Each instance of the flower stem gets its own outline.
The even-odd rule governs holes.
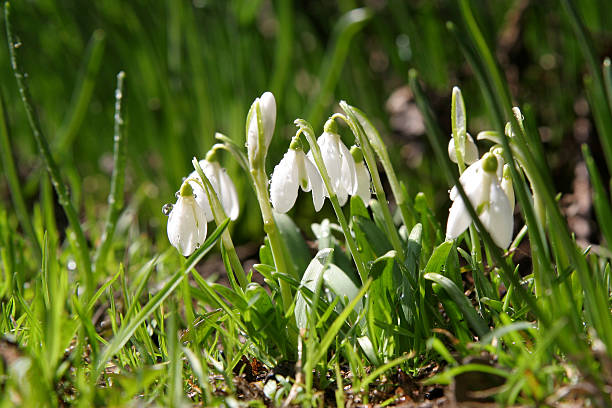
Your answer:
[[[256,194],[262,215],[264,230],[268,236],[271,249],[275,265],[277,272],[289,274],[289,272],[285,258],[284,246],[278,229],[274,219],[273,212],[270,202],[267,188],[268,182],[265,172],[257,169],[251,169],[250,174],[255,187]],[[290,288],[285,280],[279,279],[282,300],[285,313],[291,307],[292,299]]]
[[[296,119],[295,123],[300,129],[305,136],[309,144],[317,167],[324,183],[334,210],[341,227],[345,236],[346,241],[356,266],[362,282],[363,283],[367,280],[368,272],[358,251],[357,246],[354,240],[336,194],[333,188],[323,160],[319,146],[316,140],[314,131],[309,123],[302,119]]]
[[[365,117],[355,108],[350,106],[345,102],[341,100],[340,105],[349,117],[342,116],[343,120],[347,123],[360,145],[367,165],[371,175],[376,195],[381,207],[388,234],[391,240],[391,243],[402,261],[404,257],[403,245],[391,214],[386,196],[378,170],[374,150],[378,156],[388,177],[389,182],[405,226],[409,226],[408,222],[410,218],[406,204],[406,198],[397,178],[387,152],[379,135],[376,141],[376,147],[374,147],[366,133],[376,133],[374,126],[369,126],[369,132],[366,132],[363,125],[367,124]],[[376,135],[372,134],[372,139],[376,138]]]
[[[193,158],[192,163],[195,169],[203,183],[202,188],[206,192],[216,224],[220,226],[227,217],[227,216],[210,182],[203,171],[197,159]],[[246,290],[246,286],[248,285],[248,280],[236,251],[228,229],[225,229],[221,237],[221,242],[228,254],[231,265],[242,290]],[[198,182],[200,180],[194,180]]]

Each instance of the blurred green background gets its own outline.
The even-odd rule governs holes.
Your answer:
[[[297,117],[309,119],[318,131],[342,98],[371,115],[386,141],[411,194],[424,190],[437,212],[447,212],[447,185],[430,149],[420,118],[406,84],[408,69],[418,69],[442,128],[450,132],[450,94],[452,86],[460,86],[466,99],[469,132],[473,135],[489,127],[482,98],[472,74],[446,24],[457,16],[454,2],[383,0],[362,1],[208,0],[127,1],[39,0],[13,2],[13,28],[21,41],[23,63],[41,121],[76,202],[93,229],[101,226],[112,167],[112,150],[115,77],[120,70],[126,71],[125,97],[128,149],[127,198],[142,230],[161,239],[166,230],[161,205],[174,200],[174,192],[191,169],[191,157],[204,157],[218,130],[242,144],[244,140],[244,120],[252,100],[268,89],[275,93],[278,107],[277,129],[268,161],[269,174],[282,156],[294,131],[293,120]],[[597,155],[599,150],[581,80],[585,68],[575,37],[557,1],[475,0],[472,5],[507,77],[516,103],[534,116],[550,156],[549,161],[559,181],[558,191],[569,192],[581,143],[588,142]],[[9,115],[14,153],[29,204],[35,206],[43,191],[50,192],[46,177],[18,95],[5,44],[0,52],[2,87]],[[576,1],[601,55],[612,55],[612,8],[607,0]],[[233,234],[238,242],[261,239],[259,212],[247,210],[255,197],[239,167],[227,156],[222,159],[237,184],[243,213]],[[310,198],[299,200],[297,215],[306,228],[306,217],[313,212]],[[0,177],[0,196],[4,206],[11,206],[6,181]],[[155,241],[165,247],[166,240]]]

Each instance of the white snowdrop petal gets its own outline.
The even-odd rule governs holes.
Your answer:
[[[466,140],[464,158],[465,163],[469,165],[474,163],[479,160],[478,149],[473,139],[468,132]]]
[[[504,165],[504,160],[502,156],[498,154],[494,154],[494,155],[497,160],[498,164],[496,170],[496,174],[499,181],[501,181],[503,177],[503,168],[505,164]]]
[[[345,186],[341,184],[341,185],[338,186],[336,193],[337,198],[340,205],[340,206],[344,206],[348,200],[348,192],[345,187]]]
[[[274,95],[270,92],[265,92],[260,98],[260,107],[262,115],[262,120],[264,131],[266,147],[268,147],[274,132],[276,119],[276,103]]]
[[[459,197],[452,205],[449,211],[449,216],[447,221],[446,236],[447,239],[454,239],[456,238],[467,229],[471,222],[471,218],[468,213],[463,200]]]
[[[459,180],[466,191],[466,194],[470,188],[478,187],[480,181],[479,179],[482,169],[480,161],[478,161],[468,167],[462,174],[459,179]],[[450,198],[453,202],[459,195],[456,186],[454,186],[450,192]]]
[[[272,176],[270,186],[270,199],[275,210],[280,213],[285,213],[291,209],[295,203],[297,197],[299,185],[297,166],[295,164],[295,157],[296,153],[294,149],[289,149],[289,151],[284,155],[279,164],[275,166]]]
[[[349,195],[354,195],[357,188],[357,176],[355,168],[355,163],[353,158],[349,150],[345,144],[338,137],[338,142],[339,150],[341,154],[342,161],[341,168],[341,182]]]
[[[341,179],[341,165],[340,152],[337,139],[339,138],[338,135],[325,132],[318,138],[317,142],[320,148],[323,160],[334,191],[338,194],[337,190]]]
[[[309,181],[309,187],[311,188],[314,207],[317,212],[322,208],[324,201],[325,197],[323,181],[316,167],[307,156],[304,161],[307,174]]]
[[[247,135],[247,146],[249,158],[253,158],[257,156],[260,148],[258,141],[259,129],[258,127],[257,112],[254,110],[258,102],[259,104],[261,115],[261,120],[263,128],[264,142],[265,146],[260,147],[266,150],[270,143],[274,131],[276,118],[276,104],[274,96],[271,92],[266,92],[256,99],[253,103],[251,108],[252,110],[249,120]]]
[[[510,203],[505,193],[498,184],[492,184],[489,199],[489,205],[486,209],[479,217],[495,243],[502,248],[506,248],[510,245],[512,238],[514,220]]]
[[[238,218],[240,209],[237,192],[234,183],[225,170],[222,169],[220,176],[221,186],[221,195],[223,198],[223,206],[226,213],[232,220],[236,220]]]
[[[500,184],[502,189],[505,193],[508,198],[512,211],[514,211],[515,203],[515,196],[513,187],[512,180],[510,177],[502,176],[501,182]],[[508,165],[503,166],[507,168]]]
[[[365,205],[368,207],[371,196],[370,185],[371,179],[370,174],[364,162],[362,161],[355,164],[356,173],[357,179],[357,187],[354,195],[359,196]]]
[[[473,139],[469,133],[466,134],[465,146],[463,147],[464,163],[470,165],[474,163],[479,160],[478,149]],[[455,146],[455,142],[452,136],[448,145],[448,153],[449,157],[452,162],[457,163],[456,151]]]
[[[179,197],[170,214],[168,219],[167,232],[170,243],[179,250],[182,255],[187,256],[191,255],[205,240],[207,230],[207,226],[203,209],[198,206],[193,196],[182,197]]]
[[[193,190],[195,196],[195,200],[199,207],[204,211],[206,223],[214,220],[208,197],[206,193],[199,182],[192,180],[189,183]],[[187,177],[190,179],[194,178],[200,180],[199,176],[194,172]]]
[[[296,152],[295,159],[295,166],[297,167],[298,175],[298,180],[299,184],[303,191],[308,192],[311,188],[309,179],[308,174],[306,168],[306,162],[307,158],[303,151],[304,150],[299,149],[294,151]]]
[[[449,139],[448,150],[448,154],[450,159],[453,163],[457,163],[457,159],[455,146],[454,139],[452,136],[450,140]]]

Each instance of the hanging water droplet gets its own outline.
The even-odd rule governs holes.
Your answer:
[[[67,269],[71,271],[75,270],[77,266],[77,265],[74,259],[69,259],[67,263]]]
[[[169,216],[172,210],[174,205],[170,203],[166,203],[162,208],[162,212],[165,216]]]

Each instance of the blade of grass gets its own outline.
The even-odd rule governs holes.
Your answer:
[[[10,130],[8,124],[8,119],[4,101],[4,92],[0,89],[0,153],[2,156],[2,163],[11,194],[12,199],[16,214],[23,229],[34,247],[34,254],[37,260],[40,261],[41,255],[41,247],[35,232],[23,195],[21,186],[13,157],[14,157],[10,141]]]
[[[578,250],[552,191],[553,183],[549,172],[542,172],[531,152],[526,146],[520,146],[532,171],[533,189],[539,193],[547,210],[547,224],[551,233],[561,244],[559,250],[569,261],[569,265],[559,265],[562,269],[571,265],[575,268],[583,290],[586,294],[585,298],[586,312],[588,318],[606,346],[608,350],[612,350],[612,321],[609,316],[606,294],[596,286],[585,258]],[[469,36],[484,63],[487,78],[482,89],[490,93],[490,98],[494,103],[490,108],[494,118],[496,130],[503,135],[502,139],[504,157],[510,166],[513,181],[520,180],[510,148],[508,139],[502,131],[504,126],[503,119],[504,114],[511,119],[512,126],[519,136],[523,129],[512,112],[510,94],[492,55],[473,16],[468,0],[460,0],[461,12],[468,29]],[[576,348],[587,347],[584,343],[569,342],[569,336],[559,336],[560,343],[568,353],[578,352]],[[525,190],[517,189],[521,206],[528,201]],[[549,295],[549,300],[555,302],[574,301],[565,293],[564,299]],[[593,365],[589,363],[590,357],[579,363],[587,370],[593,369]],[[474,220],[484,237],[490,238],[477,218]],[[540,320],[547,326],[551,323],[545,315],[538,313]],[[552,264],[547,264],[549,278],[554,278]],[[477,216],[469,202],[468,210],[473,218]],[[464,201],[463,188],[459,183],[458,189]],[[529,299],[532,310],[539,310]],[[516,142],[524,144],[522,137],[518,137]],[[491,252],[496,259],[499,254],[496,250]],[[571,330],[578,331],[583,329],[571,326]],[[552,313],[565,308],[553,308]],[[580,319],[577,315],[578,319],[570,319],[570,323]],[[521,291],[520,287],[515,286],[515,290]],[[488,244],[489,248],[495,247]]]
[[[360,8],[351,10],[339,18],[335,26],[333,37],[335,38],[333,46],[328,51],[322,64],[321,72],[319,76],[321,79],[321,91],[317,93],[315,101],[311,104],[307,114],[308,122],[316,124],[320,123],[325,107],[328,105],[334,90],[342,72],[342,68],[346,59],[352,39],[364,26],[372,17],[373,13],[368,8]]]
[[[464,294],[461,290],[453,281],[446,277],[436,273],[426,273],[423,278],[436,282],[441,285],[459,308],[470,325],[478,335],[481,338],[489,332],[489,329],[486,323],[478,314],[467,297]]]
[[[27,76],[22,70],[18,62],[17,50],[23,45],[16,41],[13,34],[10,15],[11,3],[7,1],[4,6],[6,31],[12,69],[16,80],[29,123],[37,145],[57,194],[59,203],[63,209],[76,237],[75,241],[83,263],[82,268],[87,298],[92,293],[94,286],[91,263],[87,241],[80,224],[78,215],[69,196],[68,190],[62,179],[60,169],[52,156],[48,141],[42,130],[39,119],[34,110],[28,86],[26,80]]]
[[[592,95],[591,107],[595,116],[600,118],[598,124],[599,136],[608,168],[612,169],[612,105],[607,103],[605,81],[601,74],[599,62],[595,52],[592,40],[572,0],[560,0],[564,10],[570,22],[590,71],[590,75],[594,83],[590,88]]]
[[[117,86],[115,94],[114,135],[113,159],[114,166],[111,178],[111,184],[108,199],[108,209],[105,226],[101,239],[101,243],[94,257],[94,263],[95,271],[98,272],[102,270],[108,254],[113,242],[113,238],[120,212],[124,204],[124,192],[123,190],[125,178],[126,156],[126,139],[123,132],[124,124],[124,120],[122,116],[123,84],[125,76],[125,72],[121,71],[117,75]]]
[[[149,316],[156,311],[163,302],[178,286],[183,279],[208,252],[212,249],[219,239],[229,223],[229,218],[218,227],[198,250],[188,258],[185,267],[177,271],[157,294],[151,298],[143,308],[131,319],[120,327],[118,332],[102,353],[101,357],[96,361],[95,370],[92,376],[98,378],[108,360],[115,354],[129,341],[131,337],[138,328],[145,320]]]
[[[339,330],[340,330],[351,313],[361,299],[367,292],[372,282],[372,278],[369,278],[356,296],[343,310],[334,321],[319,343],[318,347],[314,354],[308,357],[306,362],[304,371],[312,370],[321,359],[327,354],[327,350],[334,340]]]
[[[493,242],[490,235],[479,220],[477,213],[471,204],[457,176],[453,172],[449,159],[444,160],[440,160],[446,173],[450,175],[451,179],[455,184],[460,195],[466,204],[470,216],[480,232],[481,237],[487,246],[491,249],[491,253],[496,263],[501,269],[501,274],[507,286],[514,285],[518,294],[524,302],[528,303],[535,315],[539,316],[542,314],[532,295],[522,287],[518,278],[506,262],[501,251]],[[410,70],[410,85],[413,90],[417,104],[426,117],[428,115],[424,112],[431,112],[431,109],[418,82],[418,73],[414,70]]]
[[[582,151],[588,170],[593,190],[593,201],[598,222],[599,227],[609,247],[612,245],[612,210],[609,199],[604,187],[598,170],[589,148],[586,144],[582,144]]]
[[[279,31],[277,35],[277,40],[275,53],[274,70],[271,81],[271,88],[273,93],[282,100],[283,90],[285,89],[287,76],[291,67],[291,62],[294,42],[293,35],[295,21],[293,11],[293,1],[289,0],[276,1],[277,9],[277,20],[279,24]]]
[[[76,82],[70,105],[55,140],[54,146],[58,155],[63,156],[72,144],[80,129],[84,119],[94,90],[96,78],[100,70],[105,44],[105,31],[98,29],[93,32],[86,50],[86,54]]]

